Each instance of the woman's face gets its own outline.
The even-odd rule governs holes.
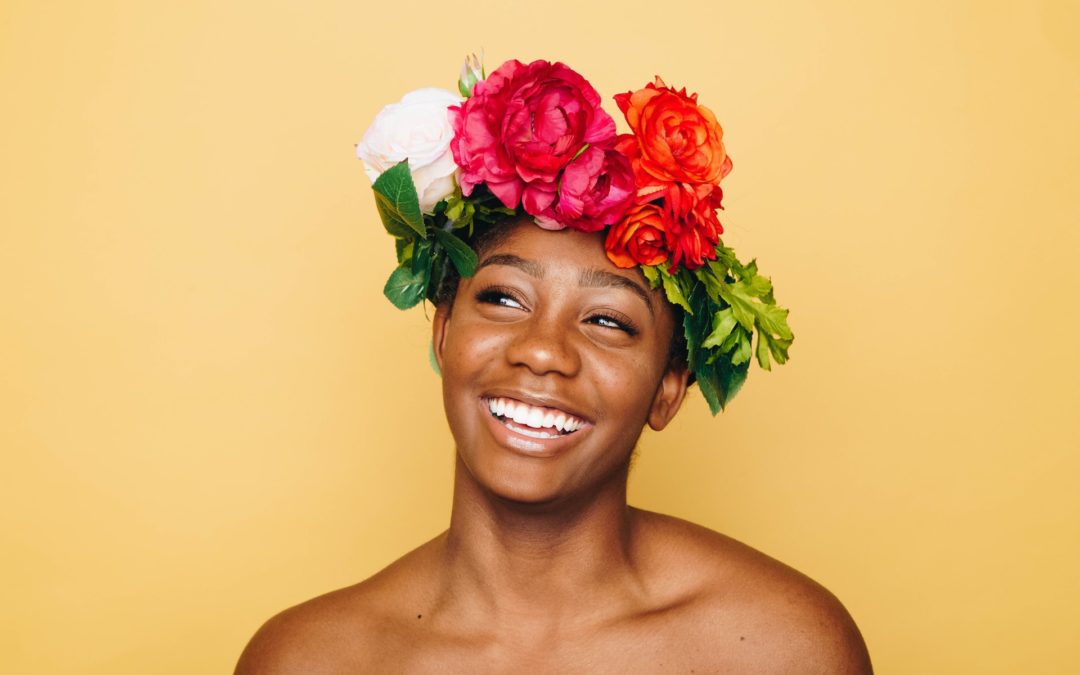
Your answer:
[[[686,390],[686,369],[669,367],[668,351],[675,316],[658,291],[650,290],[639,270],[620,270],[605,257],[602,233],[588,234],[571,230],[547,231],[526,221],[510,225],[510,233],[483,251],[476,275],[461,280],[452,307],[439,306],[434,319],[434,344],[443,379],[444,405],[460,458],[474,480],[501,497],[519,502],[546,503],[593,493],[604,484],[623,480],[632,450],[645,424],[662,429],[676,413]]]

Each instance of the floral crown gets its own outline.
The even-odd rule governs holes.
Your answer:
[[[507,61],[488,76],[474,55],[463,64],[458,84],[461,96],[436,88],[418,89],[382,109],[356,148],[373,183],[378,211],[386,230],[395,238],[398,264],[385,285],[384,294],[397,308],[406,309],[434,296],[450,264],[462,278],[474,275],[479,260],[470,243],[478,227],[491,228],[512,216],[529,214],[540,228],[606,232],[605,250],[612,263],[621,268],[639,267],[652,288],[662,288],[668,301],[682,309],[688,367],[715,416],[744,383],[752,356],[768,371],[771,359],[785,364],[793,338],[784,309],[776,305],[771,280],[758,274],[756,262],[742,263],[720,239],[721,181],[733,167],[722,140],[722,129],[710,109],[698,104],[696,95],[669,87],[658,77],[643,88],[613,97],[632,131],[618,136],[613,118],[601,108],[601,95],[579,74],[562,63]]]

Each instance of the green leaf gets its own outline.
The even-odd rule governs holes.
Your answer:
[[[425,277],[425,298],[435,304],[437,299],[437,295],[445,270],[447,263],[447,256],[445,250],[440,246],[433,248],[432,256]]]
[[[762,304],[756,307],[759,327],[770,334],[770,336],[778,336],[789,341],[793,338],[793,334],[787,323],[788,310],[771,304]]]
[[[729,361],[719,360],[716,365],[700,370],[695,373],[700,388],[710,408],[711,413],[715,415],[722,411],[740,389],[746,378],[748,370],[748,363],[741,366],[732,366]]]
[[[729,266],[722,260],[718,259],[718,260],[709,262],[707,266],[704,266],[696,270],[700,277],[710,271],[717,279],[722,280],[728,275]]]
[[[768,278],[760,276],[752,276],[739,283],[746,289],[746,294],[751,297],[761,298],[772,291],[772,286],[771,282]]]
[[[793,337],[786,321],[788,310],[757,300],[755,294],[771,296],[772,290],[771,281],[762,277],[756,277],[749,282],[739,282],[721,285],[720,292],[722,299],[730,304],[739,323],[748,330],[753,330],[754,323],[771,334],[787,339]]]
[[[399,266],[392,272],[384,287],[384,294],[394,306],[400,309],[408,309],[416,305],[423,299],[425,291],[424,270],[418,273],[406,266]]]
[[[740,325],[748,331],[753,331],[755,315],[752,305],[752,300],[745,294],[745,290],[738,286],[738,284],[721,284],[719,288],[719,294],[721,298],[731,306],[734,316]]]
[[[719,348],[720,352],[725,354],[733,350],[740,340],[740,335],[745,334],[747,330],[740,325],[737,325],[735,329],[725,339],[721,344]]]
[[[759,366],[763,369],[767,371],[771,370],[769,342],[769,337],[766,333],[759,332],[757,341],[756,356]]]
[[[661,283],[660,278],[660,273],[656,266],[642,266],[640,267],[651,288],[655,289],[659,287]]]
[[[443,230],[435,230],[436,240],[446,249],[451,261],[461,277],[471,277],[476,271],[478,260],[476,253],[463,241],[451,233]]]
[[[788,359],[788,349],[792,343],[792,339],[777,338],[763,332],[758,332],[757,356],[759,364],[766,370],[770,369],[768,363],[770,354],[778,364],[784,364]]]
[[[444,213],[448,220],[453,221],[458,220],[464,211],[465,203],[461,198],[455,200],[453,199],[447,202],[447,207]]]
[[[667,299],[672,303],[680,306],[689,314],[695,313],[681,288],[676,277],[671,275],[666,271],[660,268],[659,272]]]
[[[732,309],[729,307],[717,312],[713,316],[713,330],[705,339],[702,343],[703,348],[710,349],[718,346],[723,343],[737,324]]]
[[[705,360],[705,355],[701,345],[704,338],[708,334],[711,318],[704,312],[700,312],[696,315],[688,312],[683,316],[684,334],[687,342],[688,364],[689,368],[696,373],[701,365]],[[692,290],[690,300],[692,305],[699,306],[705,306],[704,291],[699,284]]]
[[[432,252],[434,245],[432,241],[428,239],[420,239],[415,242],[411,264],[411,270],[417,274],[421,273],[430,267]]]
[[[704,398],[709,406],[711,414],[715,416],[724,408],[725,401],[722,397],[719,383],[715,379],[711,372],[707,373],[695,373],[696,380]]]
[[[376,198],[376,206],[385,230],[390,234],[396,238],[402,239],[415,236],[416,232],[394,213],[386,210],[377,195]]]
[[[411,260],[413,252],[414,241],[410,239],[395,238],[395,245],[398,263],[403,264]]]
[[[739,366],[728,364],[719,369],[718,375],[724,395],[723,401],[724,405],[728,402],[738,393],[746,379],[749,368],[749,362]]]
[[[384,225],[388,232],[395,236],[405,236],[408,229],[422,236],[425,236],[425,225],[419,205],[419,198],[406,160],[381,173],[372,186],[376,194],[376,204]]]
[[[716,250],[718,260],[708,263],[719,278],[723,279],[730,271],[741,277],[740,273],[744,269],[735,256],[733,249],[720,245]]]
[[[731,364],[737,366],[748,362],[752,354],[751,341],[749,333],[740,331],[738,341],[735,350],[730,359]]]
[[[793,340],[780,338],[768,337],[767,339],[770,351],[775,361],[779,364],[783,364],[787,362],[788,358],[788,350]]]

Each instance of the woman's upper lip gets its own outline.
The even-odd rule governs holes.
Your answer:
[[[592,418],[581,412],[579,408],[556,397],[542,394],[536,394],[503,389],[489,391],[481,396],[486,399],[501,398],[512,399],[533,406],[549,408],[554,408],[578,418],[590,424],[594,422]]]

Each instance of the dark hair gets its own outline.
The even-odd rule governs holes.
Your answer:
[[[488,250],[502,242],[515,228],[511,226],[516,220],[520,222],[528,216],[518,216],[508,217],[493,224],[477,228],[467,241],[481,259]],[[684,310],[679,306],[672,304],[674,324],[669,347],[669,362],[685,366],[688,359],[688,352],[684,328]],[[436,305],[445,305],[448,311],[452,308],[461,278],[453,265],[446,265],[443,275],[438,285],[435,300]],[[690,383],[694,381],[693,373],[690,372]]]

